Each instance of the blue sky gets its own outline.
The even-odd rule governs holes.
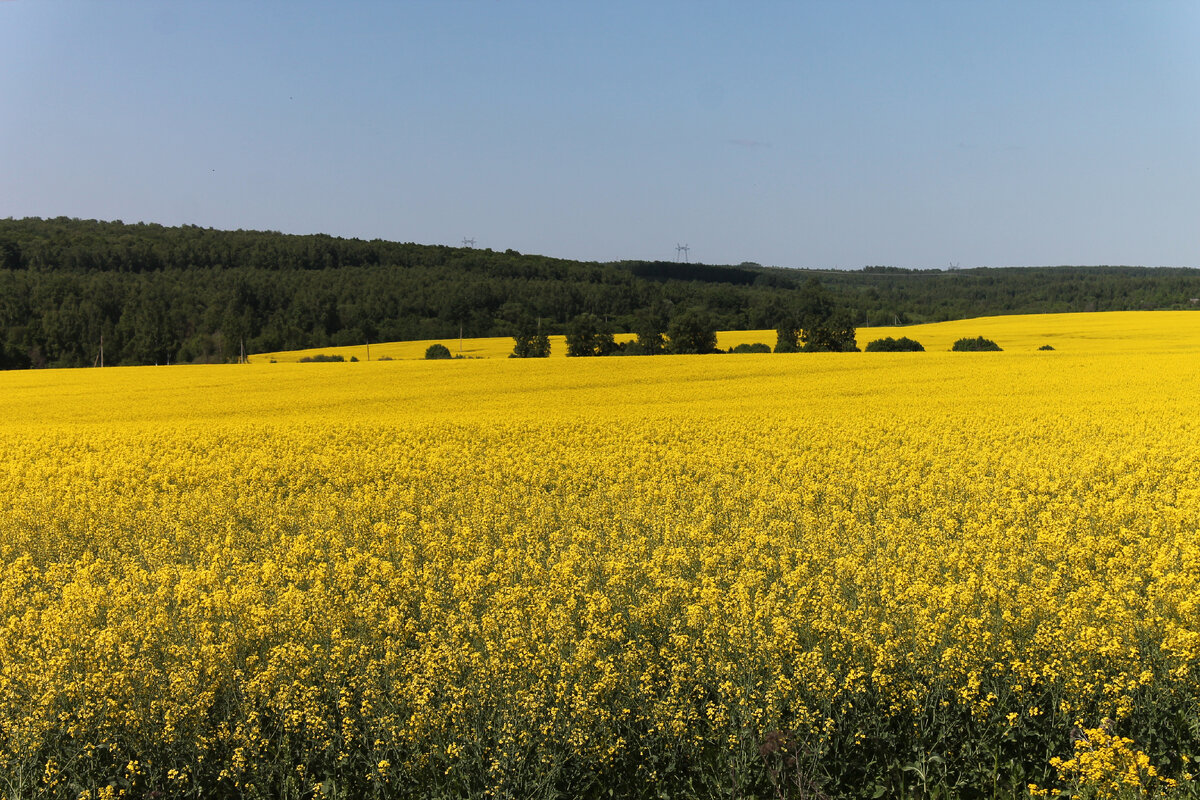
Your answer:
[[[479,246],[587,260],[675,259],[677,242],[689,244],[692,261],[810,267],[1090,264],[1200,265],[1200,2],[986,1],[870,2],[525,2],[505,0],[404,2],[0,0],[0,216],[71,216],[456,244],[472,236]]]

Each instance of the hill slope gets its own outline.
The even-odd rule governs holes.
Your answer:
[[[1006,315],[901,326],[858,328],[857,345],[863,349],[872,339],[908,337],[919,341],[927,351],[948,351],[958,338],[982,336],[996,341],[1006,352],[1029,352],[1048,344],[1057,351],[1073,353],[1134,352],[1200,352],[1200,313],[1193,311],[1121,311],[1054,314]],[[436,340],[402,341],[331,348],[318,348],[255,354],[248,359],[253,363],[289,363],[316,356],[339,356],[344,360],[422,360],[427,346],[444,343],[453,353],[471,359],[507,358],[513,348],[513,339],[504,337],[462,339],[452,338]],[[727,350],[741,344],[774,343],[775,330],[718,331],[718,349]],[[567,351],[563,336],[551,336],[551,358],[565,357]],[[618,334],[617,341],[633,338],[628,334]]]
[[[547,333],[561,334],[572,317],[587,312],[606,318],[617,331],[630,331],[645,317],[662,327],[674,312],[691,307],[705,308],[719,328],[729,330],[768,329],[818,281],[862,323],[925,322],[994,314],[1187,307],[1200,293],[1200,270],[1169,270],[1134,267],[1076,267],[914,271],[872,267],[847,272],[655,262],[586,263],[518,253],[332,237],[78,220],[78,218],[0,220],[0,367],[90,365],[99,362],[132,364],[234,360],[243,352],[265,352],[353,345],[367,342],[508,336],[523,317],[539,318]]]

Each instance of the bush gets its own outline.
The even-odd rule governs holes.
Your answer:
[[[1040,351],[1052,351],[1056,348],[1048,344],[1044,344],[1037,349]]]
[[[730,353],[740,354],[747,353],[771,353],[771,347],[764,343],[751,343],[753,344],[742,343],[730,349]]]
[[[902,337],[898,339],[887,337],[887,338],[874,340],[868,343],[865,348],[865,352],[923,352],[924,348],[919,342],[907,337]]]
[[[1002,349],[993,341],[980,336],[975,338],[962,338],[956,341],[952,347],[952,351],[962,352],[999,351]]]
[[[346,361],[342,355],[318,354],[316,355],[303,357],[299,359],[299,363],[343,362]]]
[[[444,345],[439,343],[429,346],[425,352],[424,358],[428,360],[452,359],[451,351]]]

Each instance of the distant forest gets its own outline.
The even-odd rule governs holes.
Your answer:
[[[670,262],[579,262],[505,251],[266,232],[59,219],[0,220],[0,368],[90,366],[97,362],[102,338],[106,365],[233,361],[242,353],[459,336],[510,336],[528,317],[538,319],[545,333],[563,333],[576,316],[594,313],[618,332],[631,331],[649,315],[662,327],[678,312],[700,309],[725,330],[774,328],[815,291],[821,291],[850,313],[858,326],[928,322],[996,314],[1138,309],[1190,308],[1200,295],[1200,270],[1133,267],[988,268],[947,271],[868,267],[854,271],[793,270],[748,263],[721,266]]]

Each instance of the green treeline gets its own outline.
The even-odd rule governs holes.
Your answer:
[[[872,266],[853,271],[805,271],[801,274],[815,275],[823,285],[840,295],[857,313],[858,326],[926,323],[993,315],[1200,308],[1192,299],[1200,298],[1200,269],[1115,266],[1060,266],[1052,267],[1014,267],[949,270],[908,270]]]
[[[721,328],[770,327],[784,299],[777,288],[697,280],[664,280],[638,277],[632,265],[581,263],[520,253],[249,231],[231,231],[55,218],[0,221],[0,366],[91,366],[98,358],[102,336],[106,364],[146,364],[186,361],[232,361],[242,352],[257,352],[458,336],[512,336],[524,320],[535,319],[544,334],[561,334],[578,315],[592,313],[621,331],[632,330],[640,310],[670,317],[674,308],[703,307]]]
[[[699,312],[717,329],[793,329],[818,290],[846,325],[922,322],[1003,313],[1187,307],[1200,293],[1200,270],[1158,270],[1118,267],[906,271],[872,267],[854,272],[788,270],[747,263],[735,266],[649,262],[589,263],[490,250],[305,235],[61,219],[0,220],[0,368],[91,365],[98,362],[102,341],[105,364],[232,361],[242,353],[458,336],[513,336],[534,330],[538,335],[565,334],[580,315],[592,315],[614,332],[665,331],[673,319]]]

